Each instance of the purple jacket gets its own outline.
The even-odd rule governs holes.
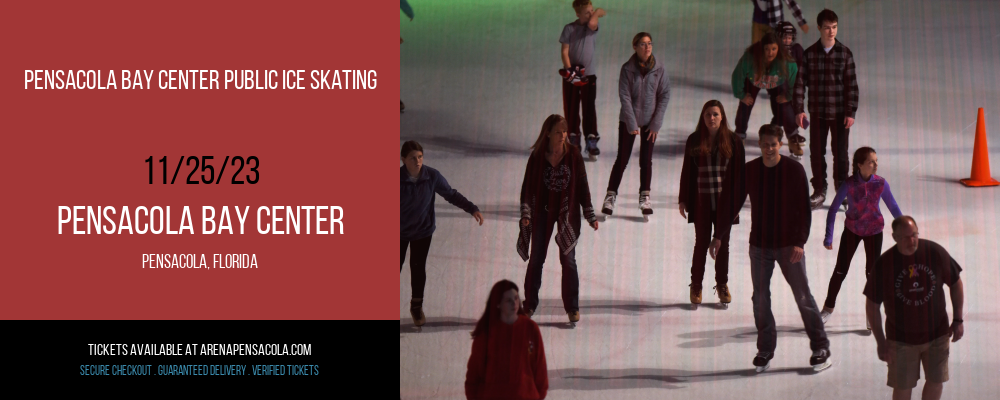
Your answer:
[[[837,192],[836,196],[831,204],[840,205],[846,197],[849,206],[846,213],[845,227],[858,236],[870,236],[882,232],[884,228],[884,220],[879,205],[879,199],[884,201],[895,219],[902,215],[902,214],[891,193],[888,182],[883,178],[874,174],[866,181],[862,181],[862,177],[858,174],[854,174],[845,181]],[[831,205],[827,218],[824,246],[831,246],[836,214],[839,207]]]

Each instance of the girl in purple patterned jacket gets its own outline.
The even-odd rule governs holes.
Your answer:
[[[894,218],[899,218],[902,214],[893,197],[888,183],[884,178],[874,174],[877,170],[877,154],[872,147],[861,147],[855,151],[852,162],[853,166],[853,174],[839,188],[832,204],[838,205],[846,199],[848,207],[835,269],[830,281],[827,298],[821,314],[824,323],[828,320],[833,311],[836,299],[849,268],[854,255],[860,242],[864,242],[866,257],[866,275],[870,273],[875,261],[881,253],[883,236],[884,220],[879,207],[880,199],[885,202]],[[831,206],[828,212],[824,245],[828,250],[832,250],[832,239],[836,215],[840,207]]]

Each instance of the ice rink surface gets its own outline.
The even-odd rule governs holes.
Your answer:
[[[599,209],[616,153],[619,104],[617,84],[620,67],[632,54],[631,38],[641,30],[652,33],[655,58],[664,64],[671,80],[671,98],[653,157],[652,199],[655,214],[644,224],[638,209],[638,145],[623,179],[615,215],[595,232],[585,226],[576,254],[581,283],[581,322],[572,330],[562,309],[556,246],[550,245],[535,320],[541,327],[547,358],[551,399],[890,399],[885,363],[877,360],[875,340],[864,327],[864,247],[859,247],[827,328],[834,367],[815,375],[810,371],[808,339],[789,288],[777,270],[772,281],[772,304],[779,331],[778,346],[769,371],[755,376],[751,362],[756,352],[748,255],[749,211],[732,232],[729,285],[734,299],[728,311],[714,306],[714,263],[707,264],[703,306],[693,311],[687,299],[695,228],[677,213],[679,175],[685,138],[694,130],[702,105],[711,98],[723,101],[732,128],[738,104],[730,89],[730,74],[750,39],[752,5],[746,0],[704,1],[594,1],[609,14],[601,20],[596,52],[597,104],[601,159],[586,164],[593,201]],[[424,309],[428,322],[418,334],[409,316],[410,278],[408,262],[400,276],[400,390],[402,399],[464,399],[464,379],[472,342],[469,333],[484,307],[490,287],[499,279],[510,279],[522,287],[526,267],[515,251],[520,187],[531,146],[546,115],[562,112],[558,38],[564,25],[576,19],[569,0],[447,1],[410,0],[417,18],[401,17],[401,97],[407,109],[400,117],[400,141],[417,140],[425,147],[425,164],[441,171],[451,185],[480,207],[487,220],[480,228],[468,214],[437,198],[437,224],[428,261]],[[1000,1],[798,1],[811,30],[797,38],[804,48],[819,40],[815,17],[826,6],[840,15],[838,39],[852,50],[857,67],[860,101],[848,152],[867,144],[879,154],[879,174],[888,180],[901,210],[917,219],[922,237],[942,244],[965,271],[965,338],[952,344],[944,399],[995,399],[1000,388],[1000,347],[995,343],[1000,327],[1000,188],[965,188],[957,180],[969,177],[977,108],[985,108],[993,177],[1000,178],[1000,25]],[[825,298],[843,226],[843,212],[838,215],[833,252],[822,247],[826,207],[814,212],[806,254],[810,290],[820,306]],[[759,156],[755,131],[772,117],[766,103],[759,103],[750,121],[747,161]],[[887,223],[883,251],[894,245],[888,224],[892,216],[882,204]],[[802,162],[811,178],[808,147]],[[786,7],[785,19],[795,22]]]

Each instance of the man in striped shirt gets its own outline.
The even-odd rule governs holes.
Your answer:
[[[805,50],[803,63],[799,68],[794,90],[794,104],[797,124],[805,130],[805,96],[808,88],[809,94],[808,109],[812,123],[808,126],[810,137],[810,159],[813,175],[811,181],[814,191],[810,198],[811,205],[814,210],[822,205],[825,200],[827,189],[827,166],[825,158],[828,131],[831,135],[831,146],[834,159],[833,176],[836,189],[847,179],[850,166],[848,151],[849,130],[853,124],[858,105],[859,93],[854,60],[851,51],[836,39],[839,18],[832,10],[824,9],[818,16],[817,20],[821,35],[820,40]]]

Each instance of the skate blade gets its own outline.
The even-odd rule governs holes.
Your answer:
[[[832,366],[832,362],[828,359],[827,361],[821,364],[815,365],[812,366],[814,372],[820,372],[829,368]]]
[[[719,303],[722,309],[727,310],[728,310],[729,306],[729,303],[725,303],[721,302]]]
[[[594,162],[596,162],[597,161],[599,156],[595,155],[590,155],[589,157],[588,155],[587,161]]]
[[[769,362],[767,365],[763,366],[757,366],[755,370],[756,370],[757,373],[761,373],[764,372],[769,369]]]
[[[644,222],[648,223],[649,221],[649,215],[643,215],[643,218]]]

